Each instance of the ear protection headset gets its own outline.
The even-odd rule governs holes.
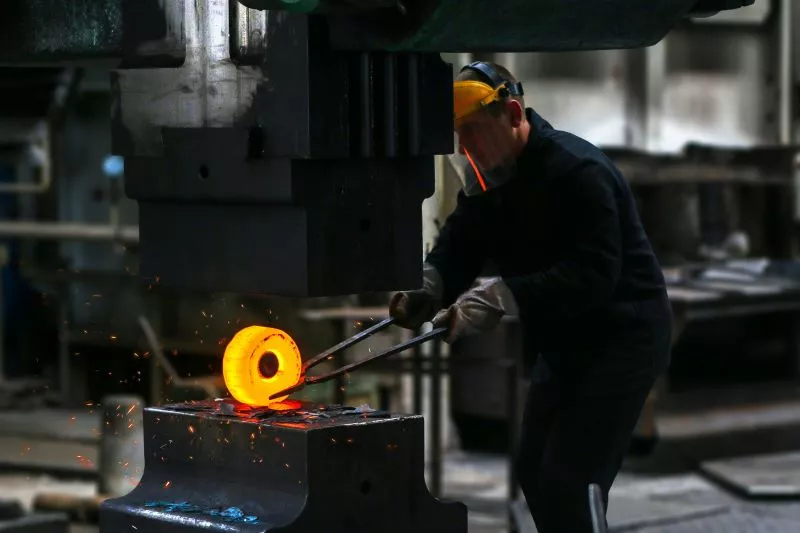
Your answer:
[[[469,69],[479,73],[484,81],[463,80],[454,82],[454,122],[457,126],[464,117],[497,101],[505,99],[511,96],[520,96],[524,95],[521,83],[512,83],[502,78],[492,66],[484,62],[474,62],[464,67],[461,71]]]
[[[502,78],[490,64],[481,61],[477,61],[463,67],[460,71],[471,70],[478,72],[491,81],[491,86],[498,90],[498,96],[501,98],[506,98],[510,96],[523,96],[524,93],[521,82],[517,82],[512,84],[508,81]]]

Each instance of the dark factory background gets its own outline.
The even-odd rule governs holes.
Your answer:
[[[800,165],[800,5],[791,0],[758,0],[748,7],[680,23],[661,43],[645,48],[600,51],[440,54],[455,69],[473,60],[495,60],[519,75],[529,103],[554,126],[580,135],[605,150],[630,181],[642,218],[666,274],[675,318],[672,366],[650,395],[613,496],[618,498],[609,510],[610,531],[681,533],[695,531],[800,531],[800,290],[798,169]],[[0,507],[22,520],[65,515],[73,531],[97,531],[98,506],[105,497],[124,495],[142,475],[141,418],[135,418],[124,451],[105,452],[108,406],[129,409],[227,397],[221,361],[228,342],[243,327],[262,324],[289,332],[307,359],[387,316],[390,291],[369,290],[344,296],[269,295],[269,291],[184,289],[140,272],[139,205],[126,191],[126,161],[112,141],[119,84],[133,83],[94,63],[29,68],[1,52],[0,99],[0,485]],[[299,400],[424,415],[426,479],[432,494],[468,504],[470,532],[534,531],[507,467],[528,385],[519,356],[521,341],[517,320],[509,316],[495,331],[453,344],[428,343],[294,395]],[[453,208],[464,161],[457,155],[435,155],[435,191],[421,205],[422,254],[431,249],[442,224]],[[371,337],[325,367],[357,361],[409,338],[411,334],[394,327]],[[196,272],[202,272],[224,230],[210,222],[189,219],[178,228],[195,244],[208,239],[207,257],[197,257]],[[225,254],[241,252],[242,262],[258,257],[247,249],[263,245],[255,231]],[[206,168],[197,180],[227,180],[226,169],[209,176]],[[283,253],[275,233],[268,233],[272,253]],[[215,145],[206,140],[194,146],[199,152]],[[771,506],[764,502],[778,496],[787,501]],[[186,276],[195,277],[190,256]]]

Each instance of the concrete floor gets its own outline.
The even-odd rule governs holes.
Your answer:
[[[713,484],[697,473],[684,467],[652,468],[655,463],[662,467],[669,462],[669,451],[662,447],[647,461],[629,461],[612,490],[608,518],[611,532],[652,533],[795,533],[800,531],[800,500],[768,503],[743,500]],[[98,415],[86,410],[74,413],[63,411],[0,413],[0,462],[21,469],[25,465],[60,470],[61,478],[57,479],[32,472],[13,473],[0,469],[0,494],[5,498],[16,498],[29,508],[36,494],[49,491],[89,497],[97,492],[95,482],[89,479],[96,469]],[[469,533],[503,533],[508,531],[507,462],[503,456],[470,454],[452,450],[444,461],[443,486],[444,498],[463,502],[469,507]],[[95,533],[96,527],[75,525],[73,533]],[[527,532],[523,524],[523,533],[535,531],[529,522]]]
[[[733,496],[694,473],[663,475],[639,474],[623,471],[613,489],[608,517],[611,532],[654,533],[795,533],[800,530],[800,502],[755,503],[743,501]],[[504,533],[508,531],[506,489],[507,464],[503,457],[468,454],[457,452],[447,456],[444,467],[444,499],[463,501],[469,507],[469,533]],[[97,485],[91,480],[60,480],[40,474],[15,473],[0,475],[0,490],[5,498],[19,499],[28,509],[37,493],[50,492],[87,496],[95,494]],[[97,533],[96,526],[75,524],[70,533]]]
[[[610,532],[651,533],[794,533],[800,531],[800,499],[771,502],[744,500],[733,495],[694,472],[686,472],[667,474],[652,474],[636,473],[642,466],[629,464],[620,474],[611,492],[608,516]],[[504,533],[508,531],[506,489],[507,462],[501,457],[454,453],[448,457],[445,465],[444,484],[446,497],[465,502],[469,506],[470,533]],[[535,533],[535,527],[527,515],[528,521],[519,529],[523,533]]]

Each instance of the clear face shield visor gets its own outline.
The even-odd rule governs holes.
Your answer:
[[[513,139],[512,128],[508,118],[502,111],[507,94],[502,86],[495,89],[484,83],[476,81],[456,81],[454,85],[454,128],[459,148],[459,155],[454,157],[460,168],[464,168],[464,172],[459,174],[465,194],[469,196],[480,194],[505,183],[513,176],[515,168],[515,158],[513,154]]]

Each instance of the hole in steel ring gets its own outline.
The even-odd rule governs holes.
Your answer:
[[[371,482],[368,480],[366,480],[361,483],[360,488],[360,492],[364,495],[369,494],[371,491],[372,487],[371,486]]]
[[[201,179],[206,179],[208,178],[210,174],[209,169],[206,164],[202,164],[199,168],[198,174]]]
[[[270,351],[268,351],[261,355],[258,367],[259,371],[263,378],[269,379],[275,376],[279,369],[279,360],[276,354]]]

